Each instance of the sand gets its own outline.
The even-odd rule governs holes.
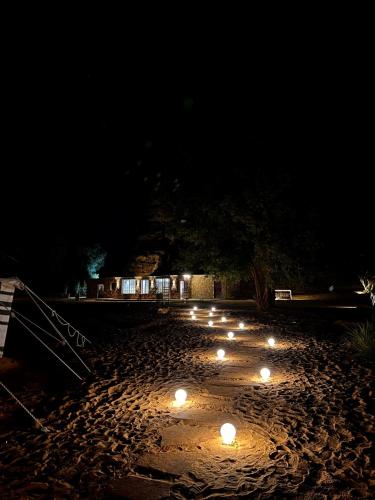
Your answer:
[[[100,334],[84,352],[85,359],[95,372],[82,383],[71,384],[63,391],[38,393],[36,384],[26,385],[17,394],[30,404],[49,431],[43,434],[26,418],[17,425],[8,420],[0,429],[0,498],[197,498],[369,498],[373,495],[375,480],[370,461],[375,419],[371,410],[373,375],[371,366],[354,358],[345,343],[330,335],[327,324],[316,319],[307,321],[289,314],[276,314],[261,318],[234,310],[217,311],[214,328],[207,327],[207,309],[197,311],[197,321],[190,320],[187,308],[175,308],[148,321],[139,320],[134,326],[122,328],[120,324],[96,324]],[[219,433],[220,426],[226,422],[233,423],[238,429],[234,446],[222,445]],[[174,391],[182,387],[188,391],[187,403],[180,407],[174,403]],[[271,378],[265,383],[258,374],[264,365],[271,369]],[[1,393],[2,407],[16,411],[10,399]],[[225,361],[216,360],[216,350],[225,348]],[[269,336],[276,338],[276,347],[270,348],[266,342]],[[230,329],[236,334],[231,342],[225,337]],[[229,321],[224,324],[217,322],[223,312]],[[236,327],[241,319],[247,325],[242,332]]]

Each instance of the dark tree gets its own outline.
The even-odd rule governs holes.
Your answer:
[[[271,305],[274,295],[273,290],[275,285],[296,283],[303,281],[303,271],[306,264],[310,263],[315,246],[306,211],[301,215],[293,202],[293,178],[274,171],[268,175],[263,171],[251,172],[240,169],[234,169],[229,177],[217,176],[209,189],[196,188],[173,199],[169,195],[158,199],[151,209],[153,229],[151,233],[159,245],[168,243],[169,254],[173,254],[177,267],[181,270],[190,270],[224,276],[231,278],[251,278],[254,283],[256,303],[259,309],[265,310]]]

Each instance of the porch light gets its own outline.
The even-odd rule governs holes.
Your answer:
[[[194,312],[192,311],[191,310],[189,314],[191,315],[194,315]]]
[[[228,423],[226,423],[221,426],[220,431],[221,436],[222,440],[222,443],[226,445],[232,445],[234,442],[236,434],[236,429],[233,424]]]
[[[195,305],[193,308],[194,311],[197,311],[198,309],[197,305],[196,307]]]
[[[240,329],[244,329],[245,325],[243,322],[241,322],[238,324],[239,328]]]
[[[216,311],[216,308],[215,307],[211,307],[211,311]]]
[[[213,315],[213,313],[211,312],[209,312],[209,317],[212,317]]]
[[[221,317],[221,322],[226,322],[227,320],[228,319],[224,316]]]
[[[227,333],[228,338],[231,340],[234,338],[234,333],[230,331],[230,332]]]
[[[208,326],[212,327],[213,325],[213,321],[209,320],[211,321],[208,321]]]
[[[273,338],[269,338],[268,341],[269,346],[273,347],[275,344],[275,339]]]

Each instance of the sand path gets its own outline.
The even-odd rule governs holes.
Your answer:
[[[243,330],[238,327],[239,318],[228,316],[228,311],[217,311],[212,319],[206,309],[197,311],[194,325],[205,328],[213,342],[208,349],[198,349],[192,354],[197,362],[208,371],[201,378],[200,386],[182,383],[174,385],[188,390],[188,401],[179,409],[172,400],[163,400],[163,404],[169,406],[171,419],[160,432],[162,439],[158,453],[145,453],[135,462],[133,474],[110,485],[113,492],[135,498],[144,498],[147,491],[152,487],[154,498],[165,498],[166,494],[176,498],[238,498],[242,496],[272,497],[295,494],[300,491],[315,498],[316,492],[345,489],[342,496],[350,495],[347,489],[352,481],[354,497],[360,492],[362,498],[369,494],[366,482],[358,482],[359,475],[357,465],[362,469],[368,467],[370,442],[362,436],[354,435],[346,424],[346,416],[350,410],[346,396],[355,397],[355,408],[365,427],[372,428],[373,422],[368,415],[358,387],[350,383],[324,345],[311,338],[295,338],[291,340],[276,329],[247,322]],[[221,425],[227,422],[232,423],[237,429],[236,442],[231,446],[223,445],[219,433]],[[267,366],[271,371],[271,378],[266,382],[259,376],[260,368]],[[217,360],[216,352],[219,347],[226,350],[224,361]],[[276,346],[270,347],[266,341],[271,336],[276,338]],[[180,320],[192,322],[188,312],[183,312]],[[232,341],[227,338],[227,331],[233,331],[236,336]],[[221,314],[227,315],[227,323],[220,322]],[[361,389],[365,393],[371,390],[369,384]],[[214,327],[206,326],[209,319],[214,321]]]
[[[264,324],[249,315],[234,310],[218,311],[213,329],[208,327],[208,309],[197,311],[197,321],[190,320],[188,308],[181,308],[146,324],[123,329],[116,315],[117,326],[100,326],[100,336],[85,352],[85,358],[96,374],[83,383],[48,399],[42,394],[40,405],[33,409],[52,432],[43,434],[27,425],[0,435],[0,495],[1,499],[26,497],[39,498],[104,498],[117,497],[137,499],[178,498],[313,498],[371,498],[374,486],[373,469],[370,462],[374,419],[371,407],[373,376],[370,368],[355,362],[348,354],[345,346],[321,332],[321,340],[309,333],[303,322],[282,314]],[[235,446],[223,446],[218,431],[224,422],[234,423],[238,431]],[[188,402],[182,407],[174,406],[174,393],[179,387],[188,390]],[[271,379],[265,383],[261,379],[258,372],[264,365],[271,369]],[[25,403],[33,402],[35,388],[23,393]],[[223,347],[227,353],[224,361],[216,360],[216,350]],[[270,348],[265,341],[272,335],[277,340],[276,348]],[[229,318],[225,325],[217,321],[223,312]],[[237,337],[230,342],[225,335],[231,329]],[[240,332],[237,327],[239,320],[244,320],[246,328]],[[103,325],[110,324],[103,318]]]

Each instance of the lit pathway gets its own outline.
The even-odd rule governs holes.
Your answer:
[[[177,492],[189,491],[204,497],[208,495],[240,491],[243,480],[246,494],[252,489],[251,482],[256,490],[263,475],[273,475],[268,470],[269,454],[275,451],[275,443],[283,444],[287,437],[281,428],[274,427],[273,440],[264,428],[262,419],[258,420],[247,408],[252,398],[247,396],[250,388],[261,395],[262,401],[283,379],[277,369],[272,371],[271,378],[266,382],[261,379],[259,372],[262,367],[267,366],[267,355],[270,350],[280,349],[279,343],[274,348],[268,347],[266,333],[255,335],[255,328],[248,324],[241,330],[238,325],[239,319],[227,315],[227,322],[221,322],[221,316],[229,312],[221,310],[215,312],[213,317],[208,316],[209,308],[196,311],[196,320],[192,320],[188,311],[182,312],[182,319],[207,328],[207,332],[215,341],[215,349],[195,353],[196,360],[203,366],[217,366],[217,375],[203,378],[201,386],[192,393],[189,387],[181,387],[188,390],[188,401],[180,408],[174,402],[170,402],[171,424],[162,431],[161,453],[143,455],[134,467],[137,474],[126,477],[114,485],[114,491],[130,494],[130,498],[147,498],[151,490],[150,499],[164,498],[170,494],[171,480]],[[235,445],[230,446],[221,444],[220,428],[226,421],[236,426],[237,432]],[[224,361],[217,360],[216,350],[222,347],[226,352]],[[261,410],[264,405],[257,394],[254,402]],[[229,341],[227,331],[233,331],[235,338]],[[213,327],[208,326],[209,319],[214,321]],[[274,406],[267,403],[267,407]],[[249,475],[246,479],[246,470]]]
[[[135,464],[131,474],[113,484],[112,493],[132,499],[191,498],[210,499],[233,498],[283,498],[287,497],[310,498],[372,498],[370,454],[372,444],[368,437],[374,428],[374,418],[368,403],[372,396],[373,378],[371,370],[348,358],[345,344],[317,338],[293,327],[293,318],[278,319],[275,326],[265,325],[245,317],[239,318],[236,311],[217,311],[212,329],[207,325],[209,308],[197,311],[197,320],[191,320],[188,310],[182,310],[181,319],[195,325],[212,340],[212,348],[200,348],[185,354],[184,363],[188,362],[196,375],[179,378],[183,385],[172,380],[157,402],[166,411],[157,432],[161,439],[159,446],[142,455]],[[234,446],[223,445],[219,434],[221,425],[228,422],[236,426],[237,434]],[[171,387],[187,389],[188,401],[180,409],[171,403]],[[267,366],[271,371],[271,378],[265,383],[259,376],[260,368]],[[216,360],[216,351],[223,347],[226,352],[225,361]],[[268,337],[276,337],[276,347],[267,346]],[[236,338],[230,342],[225,335],[232,330]],[[239,332],[238,321],[245,320],[245,329]],[[227,314],[228,323],[220,323],[221,314]]]

